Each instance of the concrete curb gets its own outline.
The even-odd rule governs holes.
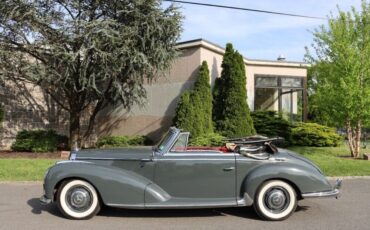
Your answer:
[[[335,177],[327,177],[328,180],[335,180],[339,178],[340,179],[346,180],[357,179],[370,179],[370,176],[339,176]]]

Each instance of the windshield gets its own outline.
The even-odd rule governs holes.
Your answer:
[[[168,131],[162,138],[156,146],[155,149],[157,151],[163,152],[162,151],[166,146],[168,146],[171,140],[171,136],[173,135],[173,132]]]

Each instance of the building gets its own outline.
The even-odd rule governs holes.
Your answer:
[[[210,71],[210,82],[213,87],[216,78],[220,76],[222,59],[225,49],[204,39],[199,39],[178,43],[179,55],[169,72],[150,85],[146,85],[147,95],[147,102],[141,106],[135,106],[130,112],[119,107],[106,109],[100,113],[97,119],[95,130],[95,137],[107,135],[147,135],[153,139],[157,139],[171,125],[177,103],[183,91],[192,87],[202,61],[207,61]],[[246,67],[248,105],[251,110],[273,110],[281,112],[287,119],[300,120],[305,118],[307,101],[306,94],[307,70],[308,65],[304,63],[287,61],[282,58],[273,61],[248,59],[244,59]],[[6,119],[3,123],[3,129],[0,135],[0,148],[8,148],[14,139],[17,132],[22,129],[49,128],[55,129],[59,132],[68,134],[65,116],[54,102],[37,87],[28,85],[24,91],[24,86],[13,85],[12,87],[7,86],[0,90],[0,102],[4,104]]]

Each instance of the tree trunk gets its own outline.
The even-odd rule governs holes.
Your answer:
[[[348,119],[346,123],[346,128],[348,143],[350,149],[351,155],[351,157],[356,158],[357,158],[360,156],[361,141],[361,134],[362,124],[361,120],[358,121],[356,125],[355,129],[352,128],[351,123]]]
[[[355,158],[359,158],[360,157],[361,141],[361,136],[362,124],[360,119],[357,123],[356,128],[355,136],[356,146],[356,154]]]
[[[351,157],[354,157],[354,151],[353,140],[352,129],[351,124],[349,120],[347,120],[346,123],[346,129],[348,144],[351,154]]]
[[[71,149],[78,148],[80,148],[81,141],[80,130],[80,118],[81,114],[80,112],[72,111],[70,113],[70,123],[69,127],[70,139],[70,145]]]

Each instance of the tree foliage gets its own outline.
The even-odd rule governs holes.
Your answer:
[[[211,87],[209,81],[209,71],[207,62],[203,61],[201,67],[200,65],[199,73],[194,84],[193,89],[189,91],[185,91],[181,98],[179,102],[176,110],[176,114],[174,118],[174,123],[177,127],[188,131],[191,133],[191,137],[193,138],[208,134],[213,133],[212,112],[212,98]]]
[[[141,103],[147,94],[142,84],[155,80],[159,73],[167,70],[176,54],[174,46],[179,37],[181,29],[181,16],[178,10],[173,5],[163,10],[160,0],[140,0],[136,1],[122,0],[81,0],[59,1],[37,0],[33,1],[23,0],[1,1],[0,6],[0,75],[9,80],[28,82],[39,86],[48,94],[65,110],[70,114],[70,139],[74,141],[81,138],[80,127],[81,116],[88,111],[89,123],[85,137],[91,132],[95,118],[98,112],[109,105],[120,105],[127,109],[136,103]]]
[[[247,102],[246,85],[245,66],[243,58],[238,52],[234,50],[232,44],[227,44],[225,53],[223,59],[221,77],[216,80],[213,94],[214,98],[213,109],[213,119],[217,130],[223,135],[229,137],[255,135],[255,131]]]
[[[321,113],[321,117],[325,118],[327,123],[341,127],[346,127],[349,146],[353,157],[358,157],[360,153],[360,146],[361,130],[362,126],[368,124],[370,120],[370,58],[369,60],[370,52],[370,5],[365,1],[363,1],[361,11],[357,11],[353,8],[350,12],[339,11],[339,17],[330,16],[328,26],[322,26],[314,31],[313,55],[308,49],[307,55],[307,59],[312,65],[311,73],[313,93],[310,103],[315,109]]]

